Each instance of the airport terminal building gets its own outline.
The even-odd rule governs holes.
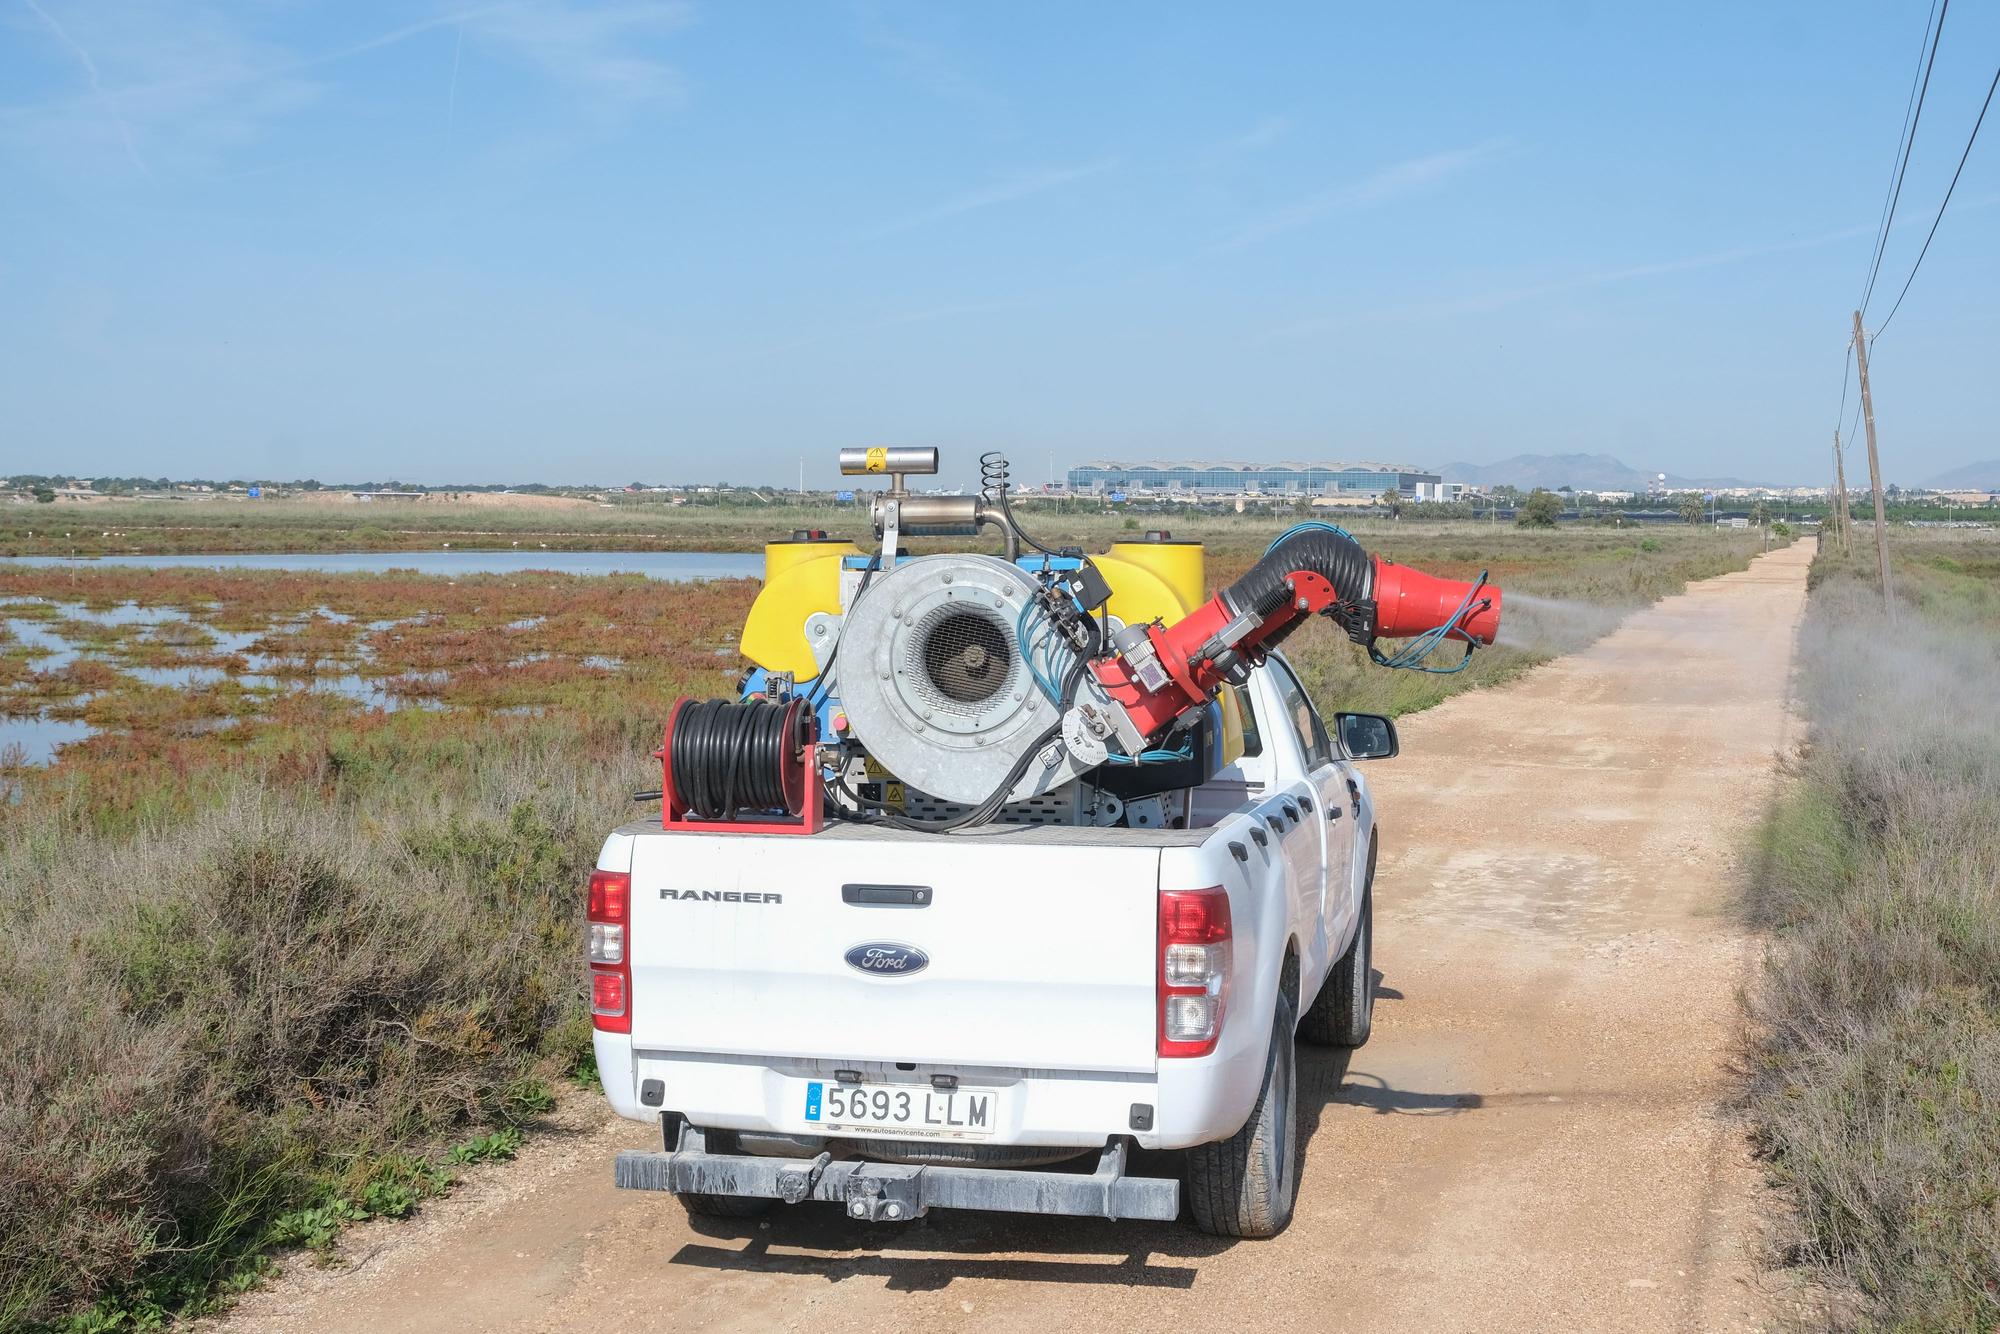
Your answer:
[[[1230,497],[1246,495],[1378,495],[1392,488],[1409,497],[1417,497],[1420,483],[1435,487],[1442,480],[1439,474],[1412,467],[1378,463],[1303,462],[1255,463],[1236,461],[1152,461],[1131,463],[1098,460],[1069,469],[1068,482],[1072,492],[1094,494],[1121,493],[1194,497]]]

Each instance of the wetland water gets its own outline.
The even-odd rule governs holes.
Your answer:
[[[349,659],[316,663],[307,673],[291,669],[266,635],[296,629],[314,616],[334,621],[349,619],[323,608],[308,617],[281,618],[251,631],[204,625],[188,609],[123,605],[94,608],[58,597],[0,599],[0,651],[18,665],[0,699],[0,763],[47,764],[61,746],[90,736],[95,728],[82,717],[93,693],[56,690],[49,678],[83,659],[97,661],[140,683],[190,690],[230,681],[255,697],[297,690],[335,693],[381,709],[440,706],[417,688],[436,681],[422,672],[386,677],[370,672],[371,655],[364,642]],[[580,576],[635,574],[667,582],[762,577],[761,553],[551,551],[505,549],[423,552],[273,553],[85,558],[28,557],[0,558],[0,568],[86,569],[108,567],[281,571],[298,573],[379,574],[394,570],[443,577],[547,571]],[[170,642],[202,657],[197,665],[144,665],[128,660],[149,640]],[[613,659],[590,657],[586,666],[615,670]],[[395,621],[362,626],[368,632],[394,629]]]

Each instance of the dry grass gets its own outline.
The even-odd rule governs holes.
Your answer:
[[[585,1042],[567,965],[573,893],[606,804],[575,788],[576,778],[523,765],[510,792],[457,794],[421,805],[300,804],[268,786],[245,782],[196,819],[143,841],[53,837],[37,847],[8,846],[0,897],[10,905],[0,1052],[12,1095],[0,1097],[0,1235],[6,1238],[7,1281],[0,1326],[43,1315],[150,1274],[153,1303],[196,1296],[239,1265],[287,1210],[325,1198],[347,1199],[371,1180],[391,1147],[435,1141],[466,1121],[508,1116],[508,1098],[574,1063]]]
[[[1778,932],[1756,1007],[1750,1102],[1772,1169],[1798,1200],[1797,1259],[1828,1279],[1839,1324],[1861,1329],[1962,1330],[2000,1328],[2000,716],[1994,712],[1995,669],[2000,667],[2000,545],[1911,536],[1897,543],[1902,614],[1890,630],[1868,567],[1821,557],[1801,646],[1800,686],[1812,734],[1798,761],[1798,780],[1765,826],[1758,874],[1746,902],[1754,921]]]

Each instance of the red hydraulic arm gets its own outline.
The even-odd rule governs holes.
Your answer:
[[[1492,643],[1498,629],[1502,593],[1497,587],[1435,577],[1367,554],[1342,533],[1348,551],[1322,538],[1307,546],[1282,542],[1248,575],[1175,624],[1128,627],[1116,637],[1119,655],[1092,664],[1098,683],[1147,739],[1158,738],[1187,709],[1211,699],[1224,684],[1238,683],[1278,642],[1314,614],[1328,614],[1358,642],[1371,643],[1378,637],[1406,639],[1448,626],[1444,636],[1472,645]],[[1339,590],[1329,574],[1337,574],[1352,586]]]

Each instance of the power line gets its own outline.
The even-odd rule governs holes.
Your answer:
[[[1956,170],[1921,250],[1903,287],[1889,313],[1870,341],[1874,343],[1887,328],[1910,288],[1941,222],[1984,119],[1994,97],[1996,88],[2000,88],[2000,69],[1996,69],[1995,75]]]
[[[1914,106],[1918,85],[1924,66],[1925,50],[1929,43],[1932,25],[1936,17],[1938,0],[1933,0],[1918,47],[1918,56],[1906,98],[1905,117],[1898,134],[1899,155],[1896,161],[1900,161],[1900,147],[1908,138],[1912,111]],[[1893,165],[1889,185],[1885,189],[1884,201],[1878,216],[1877,244],[1879,245],[1888,213],[1890,196],[1895,187],[1898,169]]]
[[[1865,312],[1884,257],[1896,210],[1927,93],[1930,78],[1950,0],[1942,0],[1936,6],[1936,22],[1934,27],[1926,20],[1930,35],[1929,54],[1922,67],[1922,77],[1913,108],[1906,106],[1907,133],[1903,136],[1898,164],[1893,174],[1888,204],[1879,228],[1869,276],[1859,306]]]

